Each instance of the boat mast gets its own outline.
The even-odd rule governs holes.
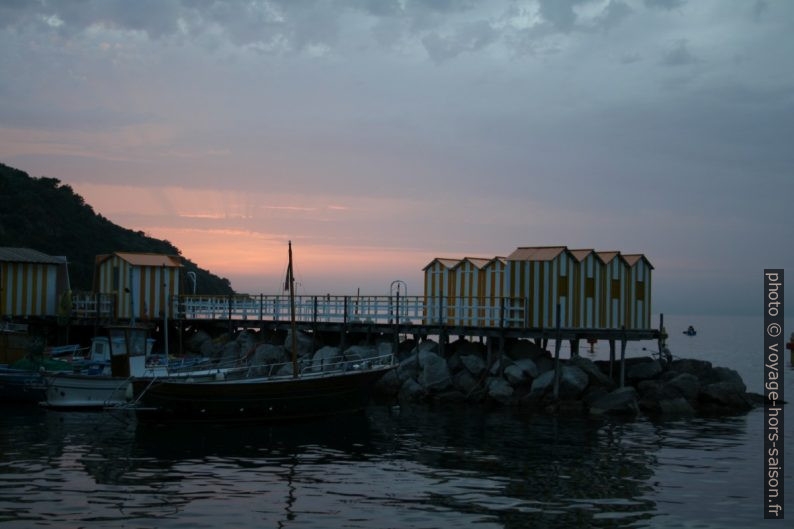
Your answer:
[[[297,353],[297,334],[295,308],[294,280],[292,256],[291,239],[288,243],[288,250],[289,258],[287,276],[289,289],[290,301],[291,329],[291,357],[293,368],[293,378],[297,378],[298,374]]]

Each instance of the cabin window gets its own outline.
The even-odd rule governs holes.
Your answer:
[[[560,297],[566,297],[568,292],[568,276],[559,276],[558,281],[558,292]]]
[[[613,281],[612,279],[611,290],[611,296],[613,299],[616,298],[620,298],[621,296],[621,284],[620,280],[614,279]]]
[[[595,280],[591,277],[587,277],[585,281],[585,298],[595,298]]]
[[[112,281],[112,290],[117,291],[119,290],[120,282],[120,270],[118,266],[117,266],[113,268]]]
[[[635,292],[636,300],[640,301],[644,301],[645,295],[644,297],[645,291],[644,281],[637,281],[636,284],[635,288],[636,288]]]

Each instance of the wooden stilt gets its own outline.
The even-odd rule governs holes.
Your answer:
[[[560,312],[561,308],[559,302],[556,306],[556,311],[555,356],[554,368],[555,372],[554,376],[553,393],[554,399],[555,401],[559,399],[559,389],[561,372],[559,359],[561,342],[560,335]]]
[[[624,333],[624,335],[621,339],[621,343],[620,376],[620,388],[624,387],[625,383],[625,355],[627,340]]]
[[[610,339],[609,342],[610,351],[609,368],[609,375],[610,379],[613,379],[613,367],[615,359],[616,345],[614,339]]]

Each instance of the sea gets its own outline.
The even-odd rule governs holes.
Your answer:
[[[721,418],[606,420],[548,417],[510,409],[475,406],[402,406],[372,405],[365,413],[349,417],[286,425],[169,425],[153,427],[136,423],[134,416],[119,413],[50,411],[36,407],[0,407],[0,528],[376,528],[590,528],[716,528],[791,527],[790,522],[763,520],[763,410]],[[665,320],[671,352],[677,357],[698,358],[739,371],[751,391],[763,392],[763,329],[761,316],[667,316]],[[785,472],[787,518],[793,519],[794,408],[786,407],[784,446],[789,459]],[[789,353],[784,356],[786,397],[794,400],[794,374]],[[608,357],[608,344],[598,343],[593,352],[583,349],[581,354],[596,360]],[[653,354],[656,343],[630,345],[628,356]],[[681,334],[691,324],[698,332],[693,338]],[[794,321],[786,319],[786,337],[794,330]]]

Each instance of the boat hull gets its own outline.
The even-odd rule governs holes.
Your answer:
[[[44,399],[46,385],[44,379],[40,373],[31,371],[6,368],[0,368],[0,403],[11,402],[24,402],[37,403]]]
[[[126,378],[105,376],[59,373],[44,375],[46,386],[45,397],[41,404],[49,408],[66,409],[101,409],[107,407],[124,405],[130,402],[132,398],[132,392],[130,380]]]
[[[349,413],[362,410],[369,401],[373,386],[392,366],[330,375],[306,376],[298,378],[262,379],[192,383],[187,382],[138,380],[133,381],[134,393],[138,402],[137,413],[139,420],[160,422],[217,420],[224,421],[273,421],[292,420]]]

